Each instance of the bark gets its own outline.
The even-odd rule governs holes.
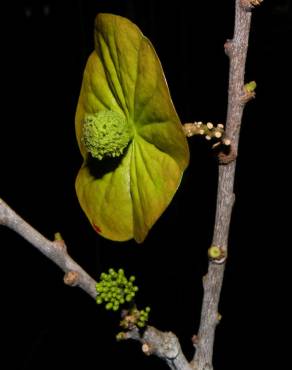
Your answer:
[[[97,295],[96,288],[96,281],[79,265],[71,258],[67,251],[67,248],[63,240],[59,240],[51,241],[47,239],[24,220],[15,212],[0,198],[0,225],[3,225],[11,229],[20,235],[36,248],[43,254],[61,268],[65,272],[64,281],[67,285],[78,286],[95,299]]]
[[[229,231],[232,209],[235,197],[233,192],[236,164],[236,157],[243,111],[245,104],[250,98],[244,88],[244,83],[245,65],[247,53],[251,18],[251,4],[240,0],[236,0],[234,35],[232,39],[227,41],[225,45],[226,54],[229,56],[230,62],[229,76],[228,105],[225,133],[226,137],[231,140],[231,151],[230,162],[223,160],[219,165],[219,170],[216,213],[212,245],[217,246],[221,249],[223,257],[221,261],[210,260],[207,274],[203,280],[204,293],[199,330],[194,344],[196,348],[193,364],[197,370],[213,369],[212,362],[214,344],[215,330],[219,320],[218,307],[223,279],[227,253]]]

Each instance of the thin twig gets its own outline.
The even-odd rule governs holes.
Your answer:
[[[230,59],[228,102],[228,107],[225,134],[231,141],[235,154],[237,151],[243,111],[246,102],[244,98],[244,80],[245,66],[250,28],[252,6],[248,6],[247,1],[236,0],[234,36],[232,40],[228,40],[225,45],[225,50]],[[218,264],[216,260],[210,259],[207,275],[203,278],[204,293],[199,330],[194,344],[196,348],[193,364],[197,370],[213,369],[212,362],[215,330],[219,321],[218,306],[224,273],[225,263],[225,259]],[[229,231],[232,209],[235,197],[233,192],[236,163],[235,159],[227,164],[219,164],[219,171],[216,214],[212,245],[217,246],[223,251],[225,256],[227,256],[227,251]]]
[[[0,224],[11,229],[21,236],[57,265],[65,272],[64,281],[67,285],[78,286],[95,299],[97,295],[96,288],[96,281],[72,259],[67,252],[67,248],[63,240],[59,240],[51,241],[47,239],[24,220],[15,212],[0,198]]]

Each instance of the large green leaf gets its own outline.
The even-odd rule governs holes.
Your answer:
[[[172,102],[160,62],[151,43],[132,22],[122,17],[109,14],[98,14],[95,23],[95,49],[89,58],[85,70],[76,115],[76,135],[84,161],[76,180],[76,188],[79,201],[85,213],[96,230],[104,237],[118,241],[128,240],[134,237],[137,242],[142,242],[150,229],[171,201],[179,185],[184,170],[188,164],[189,156],[188,146],[178,117]]]

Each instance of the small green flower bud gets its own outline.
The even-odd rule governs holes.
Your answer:
[[[116,335],[116,339],[119,341],[125,339],[125,333],[123,332],[121,332]]]
[[[214,245],[210,247],[208,251],[208,256],[213,259],[219,258],[221,255],[221,248],[217,246]]]
[[[110,301],[109,303],[107,303],[105,307],[107,309],[105,310],[109,310],[112,309],[113,305]]]
[[[251,81],[251,82],[245,84],[244,86],[247,92],[253,92],[256,88],[257,85],[255,81]]]

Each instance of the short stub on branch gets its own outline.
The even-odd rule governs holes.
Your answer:
[[[64,279],[63,279],[65,284],[71,286],[76,286],[78,281],[79,276],[78,272],[74,271],[69,271],[64,275]]]
[[[253,9],[255,6],[259,6],[264,1],[262,0],[241,0],[241,5],[244,9],[249,10]]]
[[[232,48],[232,43],[233,43],[232,39],[227,39],[225,43],[224,44],[224,50],[225,54],[229,57],[231,56]]]
[[[142,351],[145,355],[150,356],[152,354],[151,347],[148,343],[143,343],[142,347]]]
[[[227,144],[225,142],[225,145],[221,145],[220,147],[216,148],[218,152],[217,156],[218,158],[219,164],[224,165],[226,165],[236,160],[237,156],[237,151],[232,143],[228,138]]]
[[[199,342],[199,336],[195,334],[194,334],[191,339],[192,342],[195,348],[198,344]]]
[[[256,95],[255,90],[257,85],[255,81],[251,81],[251,82],[245,84],[243,88],[243,93],[241,97],[241,103],[244,105],[251,100],[255,98]]]
[[[64,240],[60,232],[56,232],[54,235],[54,239],[53,244],[54,246],[60,249],[65,249],[63,250],[67,251],[67,248]]]
[[[227,251],[223,248],[219,246],[213,245],[208,249],[208,256],[210,261],[217,264],[221,264],[225,262],[227,257]]]

